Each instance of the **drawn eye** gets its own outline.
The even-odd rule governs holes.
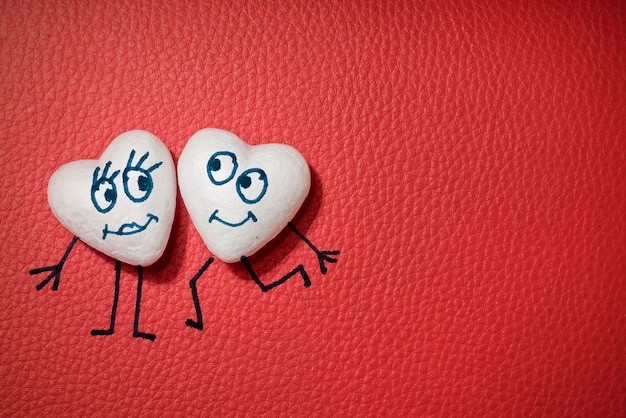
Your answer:
[[[266,174],[262,169],[254,168],[245,171],[237,178],[237,191],[242,200],[246,203],[253,204],[261,200],[266,192],[268,186],[268,182]]]
[[[129,169],[124,172],[123,177],[125,191],[128,197],[134,202],[141,202],[146,200],[149,196],[153,188],[153,181],[150,173],[142,169]]]
[[[145,201],[151,194],[153,187],[153,179],[150,173],[162,165],[162,162],[158,162],[147,169],[142,168],[142,164],[145,162],[149,155],[148,151],[140,158],[136,164],[132,164],[136,153],[134,149],[130,153],[128,162],[123,174],[123,180],[124,190],[128,198],[132,201],[137,203]]]
[[[113,208],[117,200],[117,192],[116,187],[113,181],[115,177],[119,174],[119,170],[114,171],[111,176],[108,176],[108,171],[111,165],[110,160],[105,166],[100,176],[100,168],[96,167],[93,174],[91,190],[91,199],[94,206],[100,213],[107,213]]]
[[[211,182],[217,185],[221,185],[230,181],[235,175],[238,165],[236,157],[233,153],[225,151],[221,151],[213,154],[207,163],[207,173]]]
[[[117,197],[117,193],[115,184],[110,181],[106,180],[101,182],[94,188],[92,188],[92,201],[98,211],[102,213],[106,213],[110,211],[116,203]]]

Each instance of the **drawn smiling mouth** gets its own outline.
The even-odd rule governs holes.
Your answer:
[[[236,223],[232,223],[224,220],[220,218],[217,216],[218,210],[216,209],[212,214],[207,222],[211,223],[212,221],[216,221],[228,226],[232,227],[236,227],[240,226],[244,224],[249,220],[253,222],[257,222],[257,219],[254,214],[250,211],[248,211],[247,216],[246,218],[241,221]]]
[[[105,224],[103,231],[102,239],[104,240],[108,234],[112,234],[122,236],[135,234],[144,231],[152,221],[158,222],[159,221],[158,217],[148,212],[147,216],[148,220],[142,225],[137,224],[136,222],[126,223],[122,224],[117,230],[112,230],[108,229],[108,224]]]

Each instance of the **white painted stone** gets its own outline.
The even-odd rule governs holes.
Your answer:
[[[166,247],[174,218],[176,197],[176,179],[175,168],[170,152],[160,139],[146,131],[134,130],[122,134],[113,140],[98,160],[80,160],[63,165],[51,176],[48,187],[48,200],[53,213],[65,227],[87,244],[103,253],[128,264],[146,266],[158,260]]]
[[[250,256],[275,237],[295,215],[303,203],[309,191],[311,179],[308,164],[302,155],[292,147],[284,144],[268,144],[249,146],[234,134],[220,129],[204,129],[193,135],[185,147],[178,162],[179,188],[186,207],[196,228],[210,251],[221,260],[229,263],[238,261],[243,256]]]

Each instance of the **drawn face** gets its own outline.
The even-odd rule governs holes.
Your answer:
[[[48,190],[48,197],[52,210],[64,225],[88,244],[104,253],[129,264],[148,265],[158,259],[166,246],[172,224],[175,206],[176,181],[173,162],[169,151],[159,139],[144,131],[132,131],[121,135],[112,142],[99,160],[81,160],[62,166],[51,178]]]
[[[136,164],[132,164],[136,152],[133,148],[130,155],[122,176],[124,194],[131,201],[138,204],[147,200],[152,192],[154,185],[151,173],[162,165],[162,161],[156,163],[146,169],[141,166],[149,156],[149,152],[145,153]],[[91,199],[95,209],[102,214],[110,212],[116,205],[118,198],[117,186],[115,181],[119,174],[119,170],[109,174],[110,167],[112,162],[108,161],[101,172],[100,167],[96,167],[93,173],[91,192]],[[102,240],[106,239],[107,235],[112,234],[120,236],[137,234],[142,232],[153,222],[159,222],[158,216],[147,211],[143,220],[125,222],[117,228],[110,229],[109,225],[105,223],[102,233]]]
[[[244,171],[234,179],[237,174],[238,165],[237,156],[233,153],[229,151],[217,151],[209,159],[207,163],[207,174],[210,180],[214,185],[219,186],[225,185],[234,180],[235,180],[235,188],[238,196],[244,204],[252,206],[259,202],[266,194],[268,186],[268,181],[267,176],[264,170],[260,168],[250,168]],[[228,213],[218,215],[220,209],[215,209],[208,220],[209,223],[216,222],[234,228],[242,226],[248,221],[255,222],[259,221],[250,208],[242,220],[235,219],[229,220],[221,218],[220,216],[228,216]]]
[[[306,197],[310,187],[310,173],[306,161],[294,148],[281,144],[268,144],[251,147],[232,133],[215,129],[205,129],[195,134],[186,145],[178,162],[179,185],[183,199],[194,224],[208,247],[216,256],[226,262],[238,261],[242,255],[249,256],[277,235],[294,216]]]

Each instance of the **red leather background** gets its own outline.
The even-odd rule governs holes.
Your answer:
[[[0,402],[2,415],[204,415],[287,416],[424,415],[529,416],[544,415],[625,416],[626,408],[626,7],[619,1],[333,2],[138,2],[3,1],[0,7],[0,306]],[[131,338],[136,285],[135,268],[123,268],[116,334],[94,338],[88,331],[108,324],[114,281],[114,262],[79,242],[66,263],[58,292],[34,289],[42,278],[30,276],[27,270],[57,262],[72,237],[54,218],[46,203],[47,180],[57,167],[74,159],[97,158],[114,136],[134,128],[147,129],[163,139],[177,160],[188,137],[205,126],[228,129],[251,143],[280,142],[296,146],[308,160],[314,173],[311,196],[294,222],[318,247],[341,250],[340,261],[321,276],[314,253],[288,230],[251,261],[265,278],[277,277],[303,262],[314,284],[306,290],[298,278],[263,294],[240,266],[215,262],[198,282],[206,325],[202,333],[184,325],[194,314],[188,282],[209,255],[179,199],[171,243],[162,261],[145,270],[140,329],[158,334],[155,342]]]

